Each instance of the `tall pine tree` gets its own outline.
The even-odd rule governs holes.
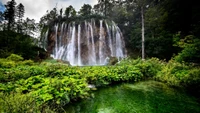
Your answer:
[[[17,25],[17,31],[20,33],[22,33],[22,19],[24,16],[25,11],[24,8],[23,4],[20,3],[17,7],[16,15],[18,20]]]
[[[8,24],[7,29],[10,30],[14,28],[15,18],[15,10],[16,12],[15,7],[16,3],[15,0],[11,0],[10,2],[9,0],[5,6],[6,8],[4,15],[5,16],[5,20],[9,21],[8,22]]]

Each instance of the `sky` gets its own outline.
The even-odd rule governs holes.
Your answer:
[[[17,4],[22,3],[24,5],[25,9],[25,16],[24,16],[25,18],[28,17],[31,19],[35,19],[37,23],[38,21],[39,23],[40,18],[44,15],[45,15],[47,10],[50,10],[57,6],[57,8],[59,11],[62,7],[63,9],[63,10],[70,5],[71,5],[77,10],[75,11],[79,11],[79,10],[83,5],[84,4],[90,4],[92,6],[97,3],[98,0],[15,0]],[[2,11],[4,9],[1,4],[5,4],[9,1],[11,0],[0,0],[0,11]]]
[[[0,11],[4,11],[5,8],[4,7],[2,3],[0,1]]]

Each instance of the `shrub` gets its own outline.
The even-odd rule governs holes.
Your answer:
[[[129,81],[135,82],[143,80],[147,78],[153,78],[153,77],[157,80],[162,81],[174,86],[184,86],[189,88],[193,87],[196,89],[200,88],[199,84],[200,82],[200,70],[186,65],[172,60],[167,63],[159,60],[155,58],[144,60],[138,59],[134,60],[130,59],[125,59],[118,63],[114,66],[95,66],[77,67],[73,67],[61,64],[43,63],[39,65],[28,66],[32,65],[32,61],[26,61],[28,65],[22,63],[25,61],[22,61],[15,63],[24,65],[7,68],[4,65],[4,68],[0,68],[0,92],[5,92],[9,93],[12,92],[16,92],[28,95],[30,93],[34,98],[39,108],[43,108],[48,110],[49,108],[53,109],[57,109],[57,107],[61,107],[67,104],[72,100],[76,100],[86,98],[89,96],[89,91],[88,84],[93,84],[96,86],[101,86],[120,82]],[[7,61],[9,59],[2,59]],[[10,96],[6,95],[8,97]]]
[[[174,46],[178,46],[178,47],[182,48],[182,51],[176,56],[174,58],[177,62],[181,62],[194,63],[200,63],[200,45],[199,47],[200,43],[200,39],[197,38],[192,35],[190,35],[186,36],[184,39],[180,39],[180,37],[178,37],[174,38],[175,42]]]
[[[15,93],[11,94],[7,95],[9,94],[4,94],[0,93],[0,112],[11,113],[34,113],[39,112],[38,106],[35,101],[35,100],[32,96],[28,95],[19,94]]]
[[[122,59],[118,64],[117,62],[117,66],[128,65],[133,65],[133,66],[138,64],[139,63],[143,62],[142,61],[142,59],[141,58],[133,59],[135,60],[128,58],[124,58],[126,59]]]
[[[191,93],[197,96],[199,96],[200,94],[200,70],[199,68],[196,68],[188,70],[188,74],[185,76],[183,78],[181,82],[184,87]]]
[[[16,61],[14,62],[23,61],[23,57],[20,56],[15,54],[12,54],[6,58],[7,60]]]
[[[19,63],[22,65],[26,65],[30,66],[34,65],[34,61],[30,60],[25,60]]]
[[[181,81],[183,80],[185,76],[187,76],[190,69],[190,67],[185,65],[185,64],[180,63],[173,60],[170,60],[167,64],[167,65],[163,67],[161,71],[156,75],[158,76],[155,76],[156,79],[167,83],[168,84],[172,86],[180,86]]]
[[[0,68],[11,68],[16,66],[16,63],[13,61],[8,60],[4,59],[0,59]]]

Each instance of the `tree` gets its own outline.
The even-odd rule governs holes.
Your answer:
[[[57,10],[56,8],[52,8],[54,9],[50,11],[49,16],[51,20],[52,20],[56,19],[58,15]]]
[[[15,7],[16,3],[15,0],[10,0],[12,1],[8,1],[6,5],[5,4],[6,9],[4,13],[5,19],[6,20],[8,20],[8,25],[7,29],[9,30],[13,28],[15,21]]]
[[[92,11],[92,6],[88,4],[84,4],[81,8],[79,12],[80,15],[82,16],[86,16],[91,15]]]
[[[24,16],[25,11],[24,10],[24,6],[20,3],[17,7],[16,15],[18,19],[17,30],[20,34],[22,31],[22,19]]]
[[[24,21],[25,26],[24,24],[25,28],[25,31],[24,31],[26,35],[33,36],[34,36],[34,31],[35,33],[36,27],[35,20],[33,19],[26,18],[25,23]]]
[[[62,18],[63,11],[61,7],[60,11],[60,15]]]
[[[3,12],[0,11],[0,22],[1,24],[4,19]]]
[[[141,13],[142,23],[142,58],[144,61],[145,57],[145,46],[144,41],[145,43],[144,30],[144,9],[142,5],[141,9]]]
[[[136,1],[136,2],[138,6],[138,8],[140,8],[141,22],[141,28],[142,42],[142,58],[144,61],[145,57],[145,37],[144,33],[145,35],[144,21],[144,13],[145,15],[144,9],[147,4],[148,6],[147,0],[140,0]]]
[[[75,17],[76,16],[76,12],[74,8],[72,8],[74,7],[70,5],[70,6],[66,8],[65,12],[65,16],[66,18]]]
[[[0,31],[4,29],[4,25],[3,20],[4,20],[4,16],[3,12],[0,11]]]
[[[59,15],[56,8],[54,8],[50,11],[47,10],[45,15],[40,18],[40,21],[39,24],[41,30],[44,26],[50,25],[49,24],[59,17],[62,17],[61,16],[62,10],[60,10],[60,16]]]
[[[181,40],[180,33],[177,34],[173,36],[174,46],[178,47],[182,49],[182,51],[178,53],[178,55],[174,57],[175,60],[179,62],[183,62],[196,63],[200,63],[200,45],[199,47],[200,43],[200,39],[197,38],[192,35],[190,35],[186,36],[183,40],[182,38]]]
[[[114,5],[113,6],[114,1],[110,0],[98,0],[98,4],[94,6],[94,8],[97,14],[98,13],[105,15],[103,16],[108,16],[110,11],[111,12],[112,12],[112,8]]]

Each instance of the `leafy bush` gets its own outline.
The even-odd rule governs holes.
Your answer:
[[[16,81],[22,79],[26,79],[32,76],[42,75],[45,76],[46,74],[46,69],[44,67],[36,66],[19,66],[11,68],[7,69],[5,68],[1,69],[0,67],[0,73],[1,73],[0,77],[0,81],[3,82],[7,82]]]
[[[21,62],[20,61],[20,65],[26,65],[30,66],[34,65],[34,61],[30,60],[25,60]]]
[[[174,42],[175,42],[174,46],[178,46],[178,47],[182,48],[182,50],[179,54],[178,52],[178,55],[174,57],[175,60],[179,62],[197,63],[200,63],[200,45],[199,47],[200,43],[200,40],[192,35],[190,35],[186,36],[184,39],[180,39],[180,38],[178,35],[175,39],[174,37]]]
[[[16,62],[24,60],[22,59],[24,58],[20,56],[15,54],[11,54],[11,55],[7,57],[7,60],[15,61]]]
[[[176,56],[175,57],[174,59],[179,62],[187,62],[196,63],[200,63],[200,56],[199,52],[200,54],[200,49],[199,44],[200,46],[200,41],[199,41],[198,45],[196,41],[196,44],[192,45],[190,45],[186,47]]]
[[[0,68],[11,68],[16,66],[16,63],[13,61],[12,61],[5,59],[0,59]]]
[[[48,110],[53,111],[59,109],[71,101],[75,101],[79,99],[87,98],[89,95],[90,89],[88,88],[88,84],[93,84],[96,86],[102,86],[115,83],[122,82],[130,81],[135,82],[151,78],[155,78],[157,80],[162,81],[174,86],[184,86],[189,88],[196,86],[195,89],[199,89],[200,82],[199,77],[200,70],[184,64],[172,60],[167,63],[159,60],[155,58],[144,60],[139,58],[135,60],[129,59],[124,59],[118,63],[114,66],[94,66],[78,67],[74,67],[58,63],[42,63],[39,65],[37,65],[31,61],[27,61],[13,62],[17,65],[15,66],[0,68],[0,92],[8,93],[15,92],[25,95],[25,96],[30,94],[34,98],[37,105],[38,105],[38,109],[43,107]],[[1,66],[3,62],[8,61],[8,59],[1,59],[0,62]]]
[[[19,94],[15,93],[11,94],[7,95],[9,94],[4,94],[0,93],[0,112],[11,113],[35,113],[39,112],[38,106],[35,101],[35,100],[32,96],[28,95]]]
[[[162,69],[157,75],[156,77],[155,75],[155,78],[161,81],[165,82],[170,85],[175,86],[180,86],[182,82],[183,82],[185,78],[183,78],[189,75],[189,73],[190,69],[192,68],[184,64],[174,61],[175,60],[170,60],[168,64],[162,68]]]
[[[118,65],[119,66],[123,66],[121,65],[126,66],[124,65],[129,66],[131,66],[135,68],[138,68],[141,73],[145,76],[148,77],[152,77],[156,75],[157,75],[158,72],[161,71],[162,67],[166,64],[164,61],[160,61],[159,59],[155,58],[148,59],[144,61],[141,59],[139,58],[135,60],[127,59],[125,59],[121,61],[120,62]]]
[[[191,69],[189,70],[187,75],[183,77],[182,81],[181,82],[184,87],[190,92],[188,93],[192,93],[192,94],[199,97],[200,99],[199,94],[200,96],[200,69],[198,68],[193,68],[195,69]]]
[[[156,75],[157,75],[158,72],[161,71],[161,70],[164,64],[165,66],[165,63],[164,62],[159,60],[160,59],[154,58],[150,59],[149,59],[145,61],[142,61],[135,66],[138,67],[143,74],[147,77],[152,77]]]

